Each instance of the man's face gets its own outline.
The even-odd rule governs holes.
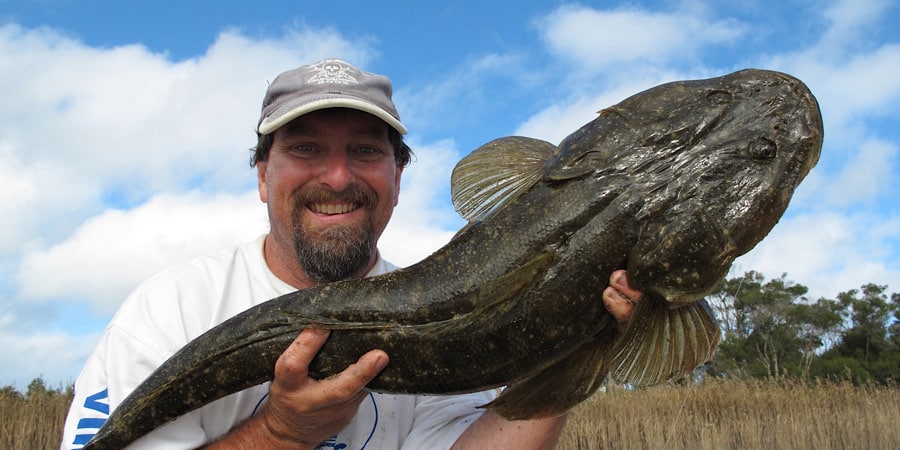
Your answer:
[[[275,131],[268,160],[257,164],[260,198],[267,203],[271,230],[267,245],[276,245],[275,251],[286,259],[290,250],[308,277],[317,282],[332,281],[363,275],[376,258],[376,243],[386,226],[397,203],[402,168],[397,166],[386,123],[370,114],[350,109],[326,109],[304,115]]]

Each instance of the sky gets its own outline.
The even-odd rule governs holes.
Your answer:
[[[516,2],[454,1],[309,2],[52,0],[0,1],[0,255],[0,384],[23,389],[37,376],[53,387],[73,382],[117,306],[144,278],[186,259],[254,239],[268,230],[265,208],[258,198],[255,170],[248,164],[261,102],[268,81],[282,71],[330,57],[341,57],[364,69],[389,76],[394,81],[394,97],[416,158],[403,175],[400,203],[380,244],[382,255],[401,266],[415,263],[443,245],[464,224],[449,202],[449,173],[459,158],[492,139],[516,134],[557,142],[596,116],[596,112],[640,91],[668,81],[714,77],[751,67],[784,71],[803,80],[819,100],[825,123],[825,141],[820,162],[798,189],[784,217],[766,239],[734,264],[731,277],[752,270],[807,286],[810,299],[829,298],[871,282],[900,291],[900,27],[900,5],[891,0],[763,0],[583,2],[520,0]]]

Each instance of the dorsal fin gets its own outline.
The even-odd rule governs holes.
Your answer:
[[[453,170],[451,178],[451,193],[453,205],[459,214],[470,222],[483,220],[499,208],[531,187],[542,177],[545,163],[556,150],[555,146],[548,142],[530,138],[514,136],[496,139],[478,148],[462,159]]]

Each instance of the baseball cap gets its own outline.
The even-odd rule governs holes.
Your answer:
[[[257,131],[263,135],[269,134],[296,118],[313,111],[329,108],[350,108],[369,113],[381,119],[402,134],[406,134],[407,130],[400,120],[399,115],[392,101],[392,86],[388,77],[362,71],[340,59],[327,59],[311,65],[306,65],[281,73],[270,83],[263,101],[261,116]]]

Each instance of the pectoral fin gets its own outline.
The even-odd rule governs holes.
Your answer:
[[[600,387],[606,377],[605,359],[613,340],[605,335],[583,345],[574,352],[558,362],[546,368],[535,375],[508,386],[496,400],[484,406],[505,418],[511,420],[520,420],[556,416],[564,413],[588,398]]]
[[[548,142],[530,138],[514,136],[496,139],[476,149],[460,161],[453,170],[451,178],[451,197],[456,210],[471,223],[485,219],[502,206],[520,195],[533,185],[543,176],[544,166],[549,157],[555,152],[556,147]]]
[[[705,299],[676,309],[670,309],[664,301],[650,297],[638,303],[627,329],[613,349],[610,359],[610,372],[613,378],[622,383],[630,383],[636,386],[649,386],[673,379],[690,372],[711,358],[721,336],[719,328]]]

